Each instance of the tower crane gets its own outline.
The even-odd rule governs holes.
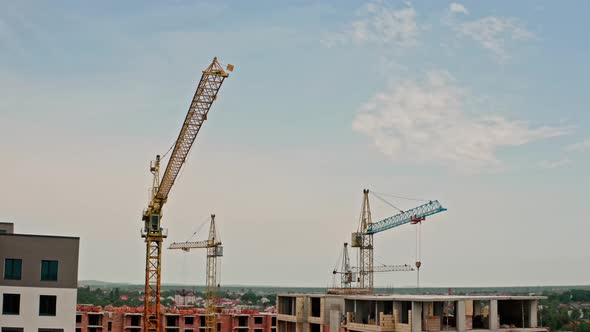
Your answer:
[[[341,275],[341,288],[352,288],[352,284],[355,280],[360,271],[359,267],[351,266],[350,261],[348,250],[348,243],[344,243],[344,246],[342,254],[342,261],[341,270],[334,269],[333,272],[334,275],[339,274]],[[395,272],[410,271],[414,271],[411,265],[405,264],[400,265],[378,265],[373,267],[369,272]]]
[[[145,238],[146,248],[145,288],[144,301],[144,331],[160,332],[161,318],[161,301],[160,297],[161,283],[161,251],[163,239],[167,237],[167,231],[161,227],[162,210],[168,198],[171,189],[205,120],[210,109],[217,96],[223,82],[229,75],[219,63],[215,57],[211,64],[204,70],[178,137],[175,143],[163,176],[160,181],[160,155],[156,156],[156,160],[150,163],[150,171],[153,176],[153,181],[150,200],[147,208],[143,212],[142,219],[144,223],[144,227],[141,232],[141,237]],[[227,65],[226,70],[233,71],[233,65]]]
[[[423,222],[427,216],[439,213],[447,210],[436,200],[397,214],[374,223],[372,222],[369,201],[369,189],[363,189],[363,200],[359,228],[356,233],[352,233],[352,241],[351,246],[355,248],[359,248],[359,287],[364,288],[373,289],[374,285],[374,277],[373,273],[375,272],[373,254],[373,235],[408,223],[414,224]],[[422,263],[417,258],[416,265],[418,271]]]
[[[207,259],[206,268],[207,272],[206,279],[206,325],[208,332],[214,332],[216,325],[216,293],[218,285],[217,282],[217,268],[218,264],[217,259],[223,256],[223,249],[221,241],[217,238],[216,234],[215,215],[212,213],[208,240],[203,241],[191,242],[172,243],[168,249],[180,249],[188,252],[191,249],[202,248],[207,249]]]

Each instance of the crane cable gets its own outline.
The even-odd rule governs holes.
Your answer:
[[[397,210],[401,213],[405,212],[399,208],[383,198],[377,194],[373,192],[370,192],[372,195],[380,200],[384,203],[392,207]]]
[[[407,200],[418,201],[422,201],[427,202],[431,200],[420,198],[413,198],[397,195],[388,194],[371,191],[371,193],[394,198],[402,199]]]

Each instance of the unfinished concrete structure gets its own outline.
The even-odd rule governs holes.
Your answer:
[[[145,332],[143,318],[143,308],[121,307],[82,305],[78,305],[76,313],[76,332]],[[216,314],[216,330],[211,332],[276,332],[276,315],[272,313],[260,312],[252,310],[241,310],[225,309]],[[208,332],[206,321],[207,314],[204,309],[180,309],[162,308],[162,319],[160,323],[164,332]]]
[[[277,322],[278,332],[345,332],[349,331],[384,332],[422,332],[451,331],[462,332],[470,330],[475,331],[507,331],[548,332],[547,328],[539,327],[537,320],[538,301],[545,297],[535,296],[466,296],[444,295],[352,295],[320,294],[278,294],[277,299]]]

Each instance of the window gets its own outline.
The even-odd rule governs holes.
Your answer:
[[[193,325],[194,323],[194,317],[190,316],[186,316],[188,317],[185,317],[185,325]]]
[[[58,271],[58,261],[50,260],[43,260],[42,262],[41,273],[41,280],[44,281],[57,281]]]
[[[77,328],[76,327],[75,332],[80,332],[83,330],[81,328]]]
[[[3,308],[2,313],[6,315],[19,315],[20,313],[20,294],[9,294],[5,293],[4,295],[3,293]]]
[[[4,279],[9,280],[21,280],[22,266],[22,259],[18,259],[8,258],[5,261]]]
[[[23,332],[24,330],[23,328],[15,327],[2,327],[1,330],[3,332]]]
[[[39,327],[38,332],[64,332],[64,329],[54,328],[40,328]]]
[[[255,317],[254,318],[254,324],[263,324],[263,317],[257,316]]]
[[[109,331],[113,330],[112,329],[112,323],[110,320],[107,325],[108,332]]]
[[[82,321],[82,316],[81,314],[77,314],[76,317],[76,323],[81,323]]]
[[[166,316],[166,326],[169,327],[177,327],[178,325],[178,316]]]
[[[135,316],[131,316],[131,321],[130,326],[140,326],[141,322],[140,321],[141,316],[137,316],[133,315]]]
[[[56,314],[56,296],[45,295],[41,295],[40,298],[39,315],[42,316],[55,316]]]
[[[102,314],[89,314],[88,317],[88,325],[91,326],[102,326]]]

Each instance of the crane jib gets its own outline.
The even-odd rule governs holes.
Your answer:
[[[368,225],[367,230],[367,234],[375,234],[413,221],[417,219],[424,218],[431,215],[446,211],[447,209],[443,207],[436,199],[420,206],[385,219]]]
[[[154,198],[162,201],[166,200],[173,185],[202,125],[206,119],[211,106],[215,100],[223,82],[228,75],[217,61],[216,59],[203,73],[198,87],[192,101],[180,132],[175,144],[157,192]]]

